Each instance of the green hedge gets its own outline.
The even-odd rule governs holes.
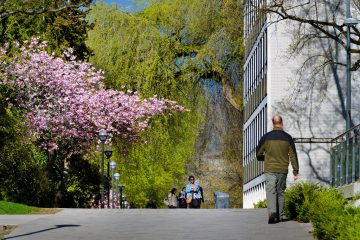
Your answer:
[[[360,208],[353,208],[349,207],[351,208],[346,208],[345,217],[345,221],[341,223],[342,227],[339,232],[339,235],[337,239],[346,240],[356,240],[360,239]]]
[[[330,240],[334,239],[341,240],[351,240],[360,239],[360,207],[353,207],[349,201],[343,198],[341,194],[336,189],[323,187],[313,183],[299,182],[286,190],[285,212],[288,217],[299,221],[308,222],[310,221],[314,229],[313,233],[317,240]]]
[[[285,208],[284,206],[285,215],[291,219],[295,219],[301,222],[309,222],[310,218],[309,213],[310,206],[312,201],[313,201],[315,192],[321,187],[315,183],[310,183],[300,182],[287,189],[285,193]]]
[[[344,223],[347,222],[347,218],[345,208],[347,202],[336,189],[328,189],[322,188],[315,193],[315,197],[310,207],[310,220],[314,228],[314,235],[319,239],[338,239],[342,230],[344,230]]]
[[[265,198],[264,200],[260,200],[259,202],[253,204],[254,208],[267,208],[267,201]]]

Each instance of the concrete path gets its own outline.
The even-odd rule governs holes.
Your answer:
[[[75,240],[79,239],[90,240],[161,240],[165,239],[174,240],[184,240],[188,239],[197,240],[288,240],[309,240],[314,238],[308,232],[311,228],[310,224],[305,224],[292,221],[268,225],[266,209],[245,210],[241,209],[127,209],[123,210],[99,209],[64,209],[63,211],[54,215],[42,215],[22,216],[0,215],[0,224],[20,224],[10,235],[4,239],[25,240]]]

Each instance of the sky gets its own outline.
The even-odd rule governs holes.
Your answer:
[[[98,1],[102,1],[111,5],[115,5],[115,4],[120,8],[126,11],[136,11],[142,9],[142,7],[137,6],[133,3],[136,1],[132,0],[95,0]]]

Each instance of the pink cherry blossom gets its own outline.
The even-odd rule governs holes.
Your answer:
[[[89,63],[76,61],[71,49],[65,52],[66,60],[49,54],[44,50],[46,43],[39,43],[39,39],[33,38],[27,46],[18,46],[21,50],[21,55],[6,63],[6,47],[0,49],[0,57],[3,63],[1,70],[1,83],[11,87],[19,94],[14,105],[25,110],[25,119],[31,136],[42,140],[42,146],[49,148],[61,147],[62,143],[70,143],[72,147],[69,153],[84,153],[88,147],[98,140],[98,131],[103,128],[114,138],[120,138],[132,141],[140,132],[148,127],[148,119],[156,115],[164,114],[168,111],[188,111],[174,101],[154,97],[147,100],[140,99],[136,92],[107,89],[103,83],[104,77],[103,71],[97,70]]]

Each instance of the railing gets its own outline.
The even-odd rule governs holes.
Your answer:
[[[331,185],[335,187],[341,186],[353,183],[359,180],[360,172],[360,124],[355,126],[339,136],[335,138],[331,142],[331,162],[330,167],[331,181]]]

